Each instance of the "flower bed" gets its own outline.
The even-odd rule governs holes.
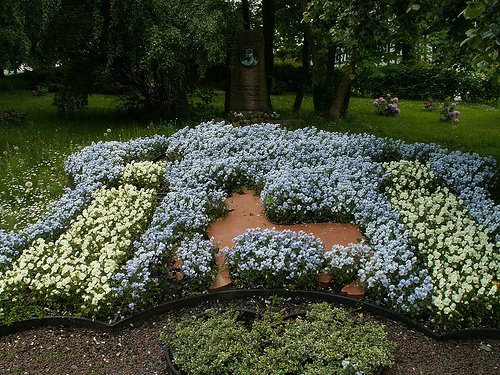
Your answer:
[[[290,230],[280,231],[274,229],[265,229],[256,228],[248,230],[234,239],[235,245],[230,249],[226,248],[222,250],[233,280],[243,287],[254,287],[277,288],[281,287],[308,288],[314,286],[318,273],[323,270],[323,247],[320,241],[313,236],[302,232],[296,233]]]
[[[183,320],[176,325],[174,333],[170,335],[164,333],[162,337],[183,374],[263,374],[375,374],[380,366],[392,365],[392,353],[395,345],[388,340],[382,326],[364,319],[362,315],[350,316],[343,308],[332,308],[326,303],[311,304],[305,316],[283,317],[281,313],[267,310],[262,318],[256,318],[246,323],[242,318],[243,312],[232,310],[223,312],[209,309],[204,315]]]
[[[203,123],[194,128],[185,128],[170,137],[93,144],[68,158],[66,169],[74,187],[55,203],[38,223],[21,232],[0,232],[0,254],[2,319],[49,313],[42,308],[63,312],[70,296],[53,303],[47,292],[39,294],[21,270],[38,267],[29,254],[56,251],[60,247],[46,244],[62,242],[69,235],[80,240],[87,235],[73,236],[73,225],[89,225],[83,215],[96,201],[96,194],[133,188],[138,196],[147,195],[152,206],[141,216],[141,224],[129,232],[130,243],[121,236],[111,236],[106,240],[110,251],[97,260],[101,264],[114,264],[106,269],[106,289],[97,308],[88,300],[71,302],[70,312],[95,317],[117,312],[123,315],[181,296],[205,291],[215,273],[215,250],[205,237],[210,223],[225,214],[225,197],[244,187],[260,191],[268,216],[277,222],[349,221],[358,224],[364,236],[363,243],[334,249],[326,255],[317,269],[331,268],[334,275],[348,271],[366,283],[368,299],[411,317],[431,317],[444,328],[465,327],[469,324],[499,326],[499,300],[500,207],[489,196],[497,163],[492,159],[447,150],[435,145],[411,144],[364,135],[350,135],[306,129],[288,131],[270,124],[235,127],[222,123]],[[434,229],[423,236],[419,224],[438,226],[436,213],[428,212],[430,203],[440,212],[460,213],[463,223],[473,222],[477,230],[468,237],[458,237],[449,230],[441,233]],[[43,307],[38,311],[24,311],[20,303],[10,306],[10,288],[18,288]],[[132,212],[125,208],[113,211],[107,208],[109,218],[100,220],[111,232],[114,226],[108,224],[126,221],[121,215],[138,216],[139,208]],[[459,246],[442,248],[437,266],[434,244],[445,241],[468,241],[480,256]],[[422,176],[414,183],[419,183],[432,173],[427,190],[410,184],[407,168]],[[91,267],[92,261],[75,252],[74,258],[80,258],[81,267]],[[281,252],[289,246],[279,241],[270,251]],[[241,258],[232,265],[234,273],[248,260]],[[410,164],[384,164],[385,160],[408,161]],[[246,248],[259,239],[251,236],[244,241]],[[148,163],[163,151],[162,163]],[[65,291],[66,285],[56,283],[52,290]],[[472,307],[480,298],[482,309],[472,312]],[[419,217],[411,216],[412,207],[419,207]],[[277,271],[282,265],[279,260],[269,269]],[[294,264],[291,257],[282,261],[287,267]],[[76,285],[68,294],[85,289]],[[151,188],[155,188],[158,200],[152,198]],[[182,265],[173,261],[175,254],[182,260]],[[290,278],[285,282],[292,284],[297,280]],[[416,161],[426,168],[414,167]],[[468,268],[467,258],[475,264]],[[474,300],[474,291],[481,297]]]

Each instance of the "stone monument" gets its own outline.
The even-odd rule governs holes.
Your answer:
[[[268,112],[266,78],[264,59],[264,40],[263,36],[260,32],[253,30],[244,30],[238,37],[236,48],[236,55],[231,68],[230,83],[229,93],[226,92],[226,112],[235,111],[245,111]]]

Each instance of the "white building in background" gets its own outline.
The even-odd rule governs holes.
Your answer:
[[[12,75],[18,73],[22,73],[27,70],[29,71],[33,70],[32,68],[27,66],[23,64],[23,65],[20,66],[16,71],[12,71],[6,70],[3,71],[5,76]]]

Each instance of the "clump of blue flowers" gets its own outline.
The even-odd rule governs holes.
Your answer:
[[[36,241],[55,242],[68,231],[77,217],[93,202],[96,192],[132,183],[138,189],[156,187],[157,194],[152,207],[152,218],[125,250],[126,254],[108,277],[110,287],[120,304],[115,308],[123,313],[152,306],[166,300],[205,290],[217,271],[213,258],[217,249],[210,245],[206,236],[210,224],[225,213],[225,198],[244,187],[256,190],[261,196],[267,216],[276,223],[296,223],[326,221],[341,221],[357,224],[363,234],[363,243],[326,249],[324,257],[317,241],[305,234],[252,229],[236,241],[234,251],[224,250],[232,276],[242,285],[272,287],[310,287],[325,266],[338,279],[347,271],[349,280],[358,278],[367,285],[367,298],[409,316],[440,312],[441,322],[453,321],[455,325],[467,325],[468,316],[450,315],[457,311],[469,311],[458,305],[467,302],[434,293],[441,286],[440,269],[422,248],[433,240],[416,229],[411,212],[424,197],[408,207],[405,192],[421,189],[400,169],[396,177],[385,161],[417,161],[428,169],[419,169],[435,176],[425,188],[434,192],[447,190],[448,203],[453,194],[460,203],[460,212],[476,224],[489,254],[498,254],[500,245],[500,208],[490,196],[495,181],[496,160],[445,149],[433,144],[413,144],[362,134],[341,134],[309,128],[289,131],[272,124],[259,124],[237,127],[224,123],[206,122],[193,128],[185,127],[170,137],[159,136],[125,142],[98,142],[69,157],[64,167],[72,184],[41,218],[39,222],[19,232],[0,231],[0,268],[3,276]],[[489,271],[496,268],[490,265],[481,276],[486,283],[482,316],[497,314],[498,304],[491,300],[499,285],[498,276]],[[475,283],[475,273],[466,269],[455,281],[458,287]],[[111,236],[110,250],[120,241]],[[446,240],[436,238],[434,242],[440,243]],[[15,267],[30,267],[23,263]]]
[[[223,253],[230,272],[230,278],[243,287],[263,287],[268,288],[291,287],[313,287],[318,274],[323,270],[323,246],[320,240],[309,234],[301,232],[297,233],[289,230],[279,231],[267,228],[261,231],[260,228],[253,228],[233,239],[234,245],[231,250],[227,248],[223,249]]]

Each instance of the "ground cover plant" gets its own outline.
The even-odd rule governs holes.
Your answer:
[[[89,109],[70,118],[61,118],[57,116],[57,110],[52,104],[53,93],[42,96],[33,96],[30,90],[21,88],[7,91],[0,91],[0,111],[15,108],[20,114],[29,111],[19,124],[12,125],[0,124],[0,228],[19,229],[37,221],[41,211],[45,212],[49,204],[60,197],[68,183],[64,170],[64,162],[68,156],[95,142],[102,141],[123,141],[146,136],[152,137],[156,134],[172,134],[175,130],[175,122],[165,123],[139,123],[127,118],[122,117],[117,114],[118,103],[115,97],[107,95],[92,95],[89,99]]]
[[[182,319],[175,327],[172,334],[163,333],[162,337],[172,354],[177,368],[192,375],[212,373],[246,375],[267,373],[278,374],[375,374],[380,365],[387,366],[392,364],[393,343],[388,340],[382,326],[369,321],[360,314],[352,316],[343,308],[333,308],[324,302],[309,305],[306,315],[285,319],[282,312],[265,311],[263,317],[256,317],[248,322],[244,320],[241,312],[234,310],[223,311],[217,310],[208,310],[204,315]]]
[[[309,128],[288,131],[270,123],[238,127],[223,123],[206,122],[193,128],[185,127],[169,137],[140,138],[126,142],[99,142],[84,148],[67,159],[65,169],[73,186],[51,206],[42,219],[20,231],[0,231],[0,309],[0,317],[4,322],[73,305],[71,312],[102,319],[110,318],[111,311],[123,316],[172,298],[203,292],[215,274],[215,250],[206,235],[210,223],[225,213],[224,198],[246,186],[260,193],[268,214],[278,223],[286,221],[344,220],[358,224],[364,236],[363,243],[329,252],[318,268],[348,269],[366,283],[368,299],[411,317],[429,319],[444,330],[475,326],[499,326],[499,282],[500,208],[490,197],[497,164],[494,159],[445,149],[434,144],[410,143],[360,134],[344,134]],[[152,203],[146,226],[130,228],[124,247],[125,256],[119,259],[107,253],[99,260],[108,267],[106,278],[92,280],[87,289],[79,284],[79,274],[69,274],[56,288],[61,288],[55,302],[48,288],[40,293],[33,285],[46,285],[48,278],[38,268],[44,266],[44,253],[35,249],[43,244],[74,240],[73,225],[83,225],[99,195],[121,190],[134,191]],[[300,254],[290,251],[290,258],[279,259],[269,266],[286,280],[294,280],[292,265]],[[270,234],[266,240],[276,243],[262,250],[287,253],[295,242]],[[256,261],[257,251],[241,251],[242,257],[229,265],[230,278],[246,263]],[[105,239],[89,233],[89,245],[105,241],[110,248],[119,249],[125,238],[112,233]],[[106,222],[109,211],[100,208],[94,219]],[[241,240],[241,248],[248,248],[260,235]],[[253,270],[255,279],[263,280],[267,268]],[[462,217],[463,226],[450,222],[449,215]],[[317,265],[314,250],[304,259]],[[93,302],[95,295],[98,308],[88,309],[85,301]],[[301,288],[315,288],[308,278]],[[100,300],[102,292],[92,294],[95,289],[110,291]],[[78,267],[92,267],[92,260],[86,261]],[[65,255],[55,261],[64,268]],[[78,253],[75,259],[83,259],[84,247]],[[182,265],[173,259],[176,252],[182,260]],[[76,290],[84,303],[75,302]],[[13,308],[11,300],[14,294],[18,299]],[[151,199],[151,188],[156,191],[156,199]],[[161,153],[161,162],[153,163]],[[131,215],[142,217],[138,210]],[[409,177],[406,170],[416,172]],[[482,309],[474,308],[478,301]]]
[[[0,124],[0,228],[7,230],[20,230],[38,220],[41,212],[45,212],[52,201],[59,199],[68,183],[64,170],[64,161],[70,155],[95,142],[102,141],[124,141],[141,137],[152,137],[156,134],[170,135],[184,125],[177,120],[156,123],[140,122],[129,117],[120,115],[119,102],[115,96],[94,94],[89,97],[89,108],[69,118],[58,117],[56,108],[52,104],[54,94],[49,92],[43,95],[33,95],[21,73],[1,79],[10,89],[0,90],[0,111],[4,112],[14,108],[18,114],[28,113],[17,126]],[[438,144],[451,150],[473,151],[483,156],[490,155],[500,161],[500,133],[496,125],[500,119],[500,109],[489,106],[459,102],[456,108],[460,113],[460,124],[441,122],[439,111],[444,104],[439,101],[434,102],[439,109],[434,112],[425,111],[422,101],[399,100],[397,107],[403,110],[398,116],[377,116],[372,105],[373,99],[353,97],[347,117],[334,123],[314,116],[311,95],[305,95],[301,113],[293,113],[291,109],[295,94],[285,93],[273,96],[273,106],[284,121],[291,120],[291,128],[311,126],[330,131],[366,134],[403,140],[409,143],[420,142]],[[196,125],[204,118],[212,118],[223,112],[224,93],[217,93],[209,111],[200,112],[189,124]]]

